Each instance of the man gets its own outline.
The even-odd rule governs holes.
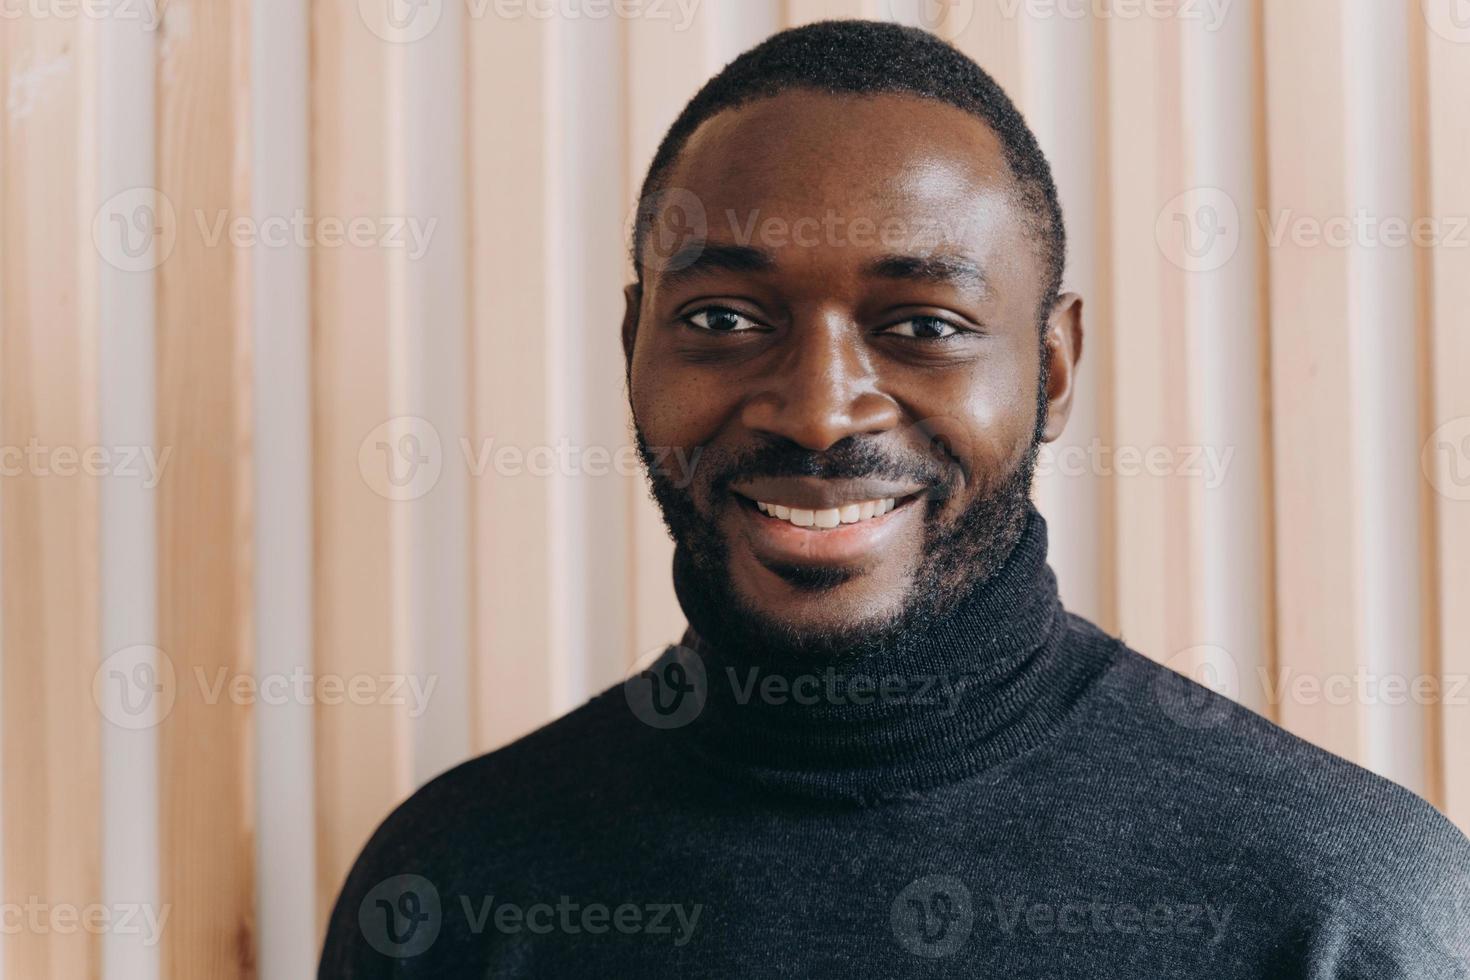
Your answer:
[[[1066,425],[1083,341],[1082,300],[1059,291],[1065,253],[1062,219],[1047,161],[1006,95],[969,59],[925,33],[871,22],[827,22],[780,34],[735,61],[697,95],[667,134],[644,184],[623,333],[631,407],[653,490],[676,543],[674,585],[691,627],[678,647],[566,717],[423,788],[378,830],[346,883],[331,922],[322,977],[664,977],[1357,978],[1419,980],[1470,976],[1470,842],[1421,800],[1165,670],[1061,607],[1046,559],[1046,526],[1028,501],[1036,449]],[[698,460],[685,480],[670,459]]]

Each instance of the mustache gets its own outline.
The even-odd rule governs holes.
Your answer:
[[[953,463],[945,464],[935,457],[912,453],[900,453],[874,439],[853,436],[842,440],[826,450],[814,451],[788,441],[769,439],[756,445],[733,450],[706,446],[701,459],[713,497],[724,496],[736,480],[769,477],[810,477],[826,479],[880,479],[912,481],[930,490],[932,496],[947,495],[957,482],[958,470]]]

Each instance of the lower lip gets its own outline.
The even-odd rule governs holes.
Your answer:
[[[741,497],[736,509],[747,530],[747,539],[757,558],[766,561],[802,564],[854,564],[870,558],[901,532],[903,526],[916,518],[920,511],[918,496],[910,496],[885,515],[827,529],[797,527],[788,521],[766,515]]]

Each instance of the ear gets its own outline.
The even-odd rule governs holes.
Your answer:
[[[625,356],[625,366],[631,366],[641,307],[642,286],[638,281],[625,286],[625,311],[621,331],[622,344]]]
[[[1044,355],[1048,360],[1048,375],[1046,395],[1048,415],[1042,440],[1049,442],[1056,440],[1063,432],[1071,411],[1078,369],[1083,349],[1083,301],[1080,295],[1066,292],[1054,303],[1046,326]]]

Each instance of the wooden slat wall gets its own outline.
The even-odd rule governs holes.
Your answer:
[[[1109,23],[1107,30],[1109,87],[1115,105],[1132,107],[1130,126],[1111,127],[1110,197],[1111,205],[1115,437],[1119,446],[1180,446],[1188,440],[1187,418],[1180,408],[1186,400],[1184,337],[1177,325],[1184,319],[1184,271],[1158,239],[1157,218],[1184,186],[1180,38],[1176,25],[1164,19]],[[1118,547],[1111,566],[1117,589],[1118,630],[1133,646],[1163,661],[1195,645],[1189,577],[1173,573],[1189,563],[1188,481],[1164,474],[1117,481],[1114,518]]]
[[[1211,214],[1230,229],[1183,279],[1185,307],[1174,333],[1184,335],[1186,360],[1182,379],[1189,434],[1179,443],[1208,453],[1220,470],[1183,479],[1189,494],[1190,551],[1184,580],[1193,586],[1185,608],[1191,619],[1193,659],[1227,673],[1218,679],[1236,698],[1261,713],[1272,714],[1260,677],[1273,669],[1269,508],[1270,495],[1265,266],[1263,234],[1252,217],[1263,204],[1258,134],[1263,124],[1260,99],[1263,82],[1257,51],[1259,3],[1243,0],[1226,9],[1219,23],[1193,18],[1168,27],[1181,35],[1182,103],[1174,124],[1183,126],[1184,171],[1174,191],[1191,195],[1190,234],[1207,229]]]
[[[91,696],[98,655],[98,487],[95,479],[75,474],[81,452],[99,443],[96,407],[96,271],[91,239],[94,170],[91,150],[95,38],[86,20],[6,18],[0,21],[0,48],[8,90],[0,148],[0,285],[0,444],[7,448],[7,475],[0,477],[0,506],[3,672],[3,900],[7,908],[82,906],[101,900],[99,716]],[[8,977],[98,977],[101,945],[95,932],[15,931],[4,936],[4,968]],[[19,454],[32,444],[42,450],[32,462]]]
[[[1348,422],[1352,415],[1347,339],[1349,257],[1345,250],[1295,244],[1289,239],[1269,250],[1272,388],[1273,401],[1278,639],[1281,670],[1323,679],[1338,669],[1356,670],[1361,647],[1357,622],[1344,612],[1359,604],[1353,468],[1355,454],[1362,451]],[[1277,219],[1285,213],[1322,218],[1348,214],[1343,123],[1346,112],[1341,48],[1342,12],[1337,0],[1308,0],[1291,4],[1266,4],[1264,14],[1269,146],[1267,216]],[[1286,698],[1280,706],[1281,720],[1294,731],[1338,753],[1355,758],[1363,745],[1363,720],[1356,706]],[[1319,492],[1329,479],[1333,493]]]
[[[496,173],[501,180],[472,180],[472,295],[474,398],[473,442],[477,451],[555,443],[552,431],[558,370],[543,332],[525,326],[549,322],[558,280],[552,259],[551,132],[555,31],[543,22],[522,19],[501,23],[483,19],[469,25],[470,168],[473,174]],[[551,545],[556,514],[549,480],[493,478],[493,468],[474,482],[475,553],[474,746],[484,752],[538,727],[564,701],[570,649],[556,610],[556,582],[563,574]],[[513,85],[519,97],[507,100],[502,94]],[[506,226],[521,229],[515,238],[502,234]]]
[[[494,451],[567,445],[617,458],[630,446],[618,336],[628,216],[647,161],[684,100],[728,59],[781,26],[841,15],[922,21],[910,0],[704,0],[692,19],[502,19],[454,4],[405,34],[375,4],[314,0],[288,29],[275,0],[174,0],[149,41],[82,18],[3,18],[0,45],[9,92],[0,139],[0,446],[87,446],[129,439],[172,453],[156,493],[87,478],[0,477],[1,889],[7,902],[147,902],[169,912],[161,949],[56,933],[0,936],[7,977],[308,975],[325,916],[362,843],[394,805],[445,765],[512,740],[616,681],[636,653],[676,638],[682,623],[669,580],[670,546],[637,472],[586,473],[596,458],[572,452],[572,472],[500,471]],[[1073,241],[1072,283],[1088,292],[1088,382],[1072,439],[1113,447],[1234,449],[1223,493],[1202,488],[1196,475],[1063,478],[1042,491],[1074,603],[1150,655],[1192,673],[1223,647],[1236,670],[1234,694],[1308,738],[1415,787],[1470,829],[1470,715],[1456,680],[1469,675],[1470,591],[1470,340],[1461,324],[1470,275],[1464,247],[1397,253],[1270,243],[1260,218],[1351,216],[1356,206],[1438,215],[1444,235],[1470,207],[1462,175],[1470,166],[1470,40],[1451,21],[1328,0],[1235,3],[1217,29],[1168,17],[1032,18],[1021,4],[953,4],[939,30],[996,73],[1054,154]],[[203,239],[217,213],[265,218],[299,207],[313,217],[439,220],[423,260],[379,246],[240,248]],[[216,677],[302,669],[322,678],[403,677],[439,685],[421,717],[406,704],[240,704],[204,697]],[[174,669],[178,697],[159,727],[124,731],[92,702],[97,663],[125,645],[157,643]],[[120,270],[90,240],[99,199],[145,184],[161,190],[178,222],[155,269]],[[1280,681],[1365,671],[1441,671],[1460,700],[1404,707],[1281,696]],[[1183,192],[1219,186],[1235,206],[1241,241],[1228,263],[1200,270],[1169,234]],[[387,466],[408,467],[400,437],[427,435],[409,415],[432,423],[438,480],[425,492],[394,485]],[[1349,64],[1369,69],[1383,103],[1358,114]],[[140,753],[157,753],[159,780],[122,785]],[[1402,147],[1391,156],[1364,153],[1381,128]],[[293,87],[308,102],[289,127],[281,110]],[[314,862],[312,887],[285,891]],[[1384,635],[1422,636],[1391,651]]]
[[[315,529],[314,582],[315,665],[320,675],[389,675],[405,673],[406,659],[396,645],[403,610],[395,604],[393,510],[387,466],[408,464],[396,456],[399,436],[421,433],[381,428],[393,415],[391,362],[394,298],[387,251],[360,248],[315,249],[312,254],[312,290]],[[385,22],[366,24],[355,4],[316,0],[312,9],[311,201],[314,214],[343,217],[391,215],[391,148],[395,137],[399,47],[382,39],[390,35]],[[412,789],[410,723],[405,711],[380,704],[318,705],[316,715],[318,906],[322,924],[357,852],[382,818]]]
[[[249,672],[249,370],[248,253],[223,241],[211,246],[196,219],[249,212],[248,131],[248,5],[242,0],[184,0],[169,5],[163,21],[158,84],[158,189],[181,217],[177,245],[158,271],[156,356],[158,445],[174,449],[159,489],[159,646],[171,660],[180,682],[176,702],[161,726],[161,898],[173,909],[164,935],[163,970],[167,976],[243,977],[252,974],[252,819],[247,730],[249,708],[225,693],[212,697],[213,683]]]
[[[1470,329],[1466,329],[1465,312],[1470,306],[1470,230],[1460,229],[1458,247],[1438,248],[1425,258],[1430,278],[1430,331],[1426,348],[1431,367],[1424,453],[1430,461],[1423,468],[1430,484],[1426,510],[1432,530],[1429,551],[1435,584],[1432,628],[1440,674],[1459,686],[1459,697],[1442,705],[1435,718],[1441,757],[1444,804],[1448,813],[1470,832],[1470,697],[1464,686],[1470,672],[1470,572],[1470,406]],[[1470,89],[1470,31],[1447,21],[1448,4],[1430,9],[1440,17],[1414,25],[1423,53],[1425,73],[1421,111],[1428,129],[1427,166],[1429,213],[1442,218],[1447,233],[1470,220],[1470,184],[1463,175],[1470,172],[1470,104],[1462,95]]]

